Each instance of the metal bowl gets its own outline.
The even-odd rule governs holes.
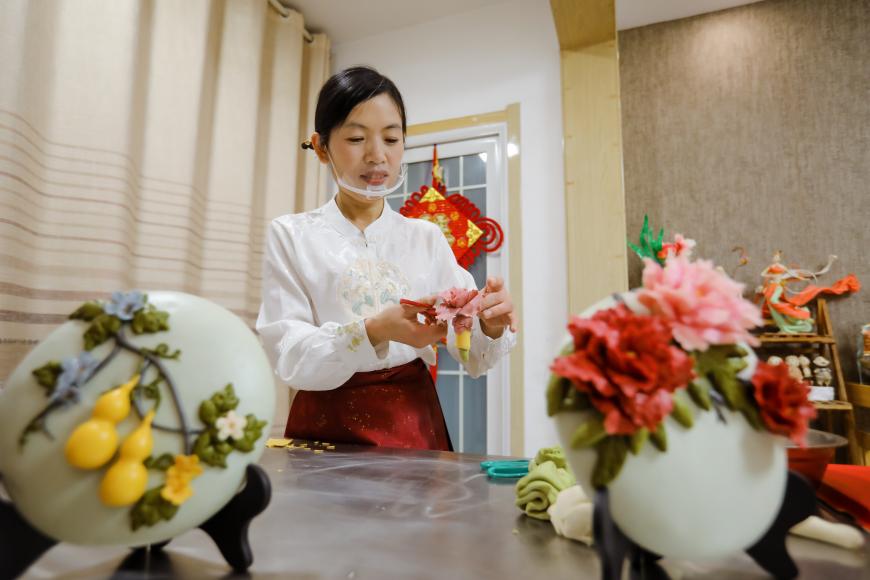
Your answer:
[[[790,442],[787,451],[789,468],[802,474],[807,477],[816,489],[820,486],[827,466],[834,457],[836,449],[847,444],[847,440],[842,436],[814,429],[810,429],[807,434],[805,447],[800,447]]]

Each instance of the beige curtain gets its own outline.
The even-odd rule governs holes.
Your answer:
[[[325,174],[313,156],[305,156],[298,143],[312,131],[315,96],[329,72],[329,41],[325,36],[307,34],[301,15],[261,0],[4,0],[0,5],[0,382],[6,378],[18,360],[82,301],[120,289],[174,289],[197,294],[224,305],[252,325],[260,303],[262,249],[266,224],[277,215],[313,208],[324,200]]]

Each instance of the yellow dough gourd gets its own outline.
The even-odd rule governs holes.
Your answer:
[[[471,330],[463,330],[463,331],[456,333],[455,343],[460,355],[461,360],[465,362],[469,361],[469,356],[471,337]]]
[[[96,469],[106,464],[113,457],[118,445],[118,438],[115,425],[128,416],[130,409],[130,392],[138,384],[140,376],[136,374],[128,382],[105,393],[98,398],[90,419],[84,422],[75,429],[68,439],[65,448],[65,456],[69,464],[80,469]]]
[[[141,423],[125,440],[121,446],[119,459],[107,471],[101,482],[98,496],[105,505],[116,507],[131,505],[140,499],[146,490],[148,475],[143,461],[149,457],[153,448],[153,437],[151,425],[154,415],[153,409],[143,419]]]

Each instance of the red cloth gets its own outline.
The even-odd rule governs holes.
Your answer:
[[[850,513],[866,529],[870,530],[870,466],[862,466],[835,464],[829,464],[823,477],[822,484],[817,493],[823,499],[836,508]]]
[[[417,359],[412,362],[385,370],[355,373],[345,384],[333,390],[321,391],[299,391],[295,397],[288,418],[285,437],[311,440],[402,448],[441,450],[452,450],[437,392],[430,374],[422,360]]]
[[[856,292],[860,290],[861,286],[859,281],[854,274],[850,274],[845,277],[836,281],[833,285],[826,287],[822,287],[811,285],[807,286],[804,290],[790,297],[784,298],[790,303],[797,306],[804,306],[820,294],[829,294],[840,295],[849,292]]]

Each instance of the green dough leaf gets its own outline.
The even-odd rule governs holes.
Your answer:
[[[576,391],[569,380],[554,373],[551,373],[546,390],[548,416],[554,416],[558,411],[569,410],[581,410],[589,407],[588,398],[584,395]],[[574,352],[574,344],[570,340],[560,351],[556,358],[566,356]]]
[[[551,373],[546,392],[547,400],[547,410],[548,416],[552,416],[561,410],[566,393],[570,390],[571,386],[570,382],[566,378]]]
[[[38,384],[44,388],[47,396],[51,395],[54,391],[57,379],[60,374],[62,374],[62,367],[60,363],[54,361],[50,361],[41,367],[34,370],[32,374],[36,379]]]
[[[698,407],[706,411],[712,410],[712,402],[710,394],[710,390],[712,386],[706,377],[699,377],[689,383],[687,390],[693,401]]]
[[[163,486],[160,486],[147,491],[132,508],[130,513],[131,521],[131,526],[134,532],[142,526],[152,526],[161,521],[166,521],[171,520],[178,511],[178,507],[163,498],[160,494]]]
[[[214,424],[218,416],[218,412],[216,406],[212,400],[207,400],[200,404],[199,416],[203,423],[210,426]]]
[[[548,390],[548,415],[552,416],[561,411],[581,411],[589,409],[591,405],[587,396],[573,388],[573,385],[566,379],[561,378],[562,384],[554,387],[552,390]]]
[[[649,224],[649,220],[648,215],[645,215],[643,224],[639,238],[638,245],[628,242],[629,248],[633,250],[637,256],[642,259],[647,258],[654,260],[660,264],[663,264],[663,259],[657,254],[662,250],[663,244],[664,229],[661,228],[656,239],[652,239],[652,230]]]
[[[660,423],[656,431],[650,433],[650,439],[655,446],[661,451],[667,451],[667,435],[665,426],[664,421]]]
[[[209,428],[213,426],[217,418],[229,411],[234,409],[239,405],[239,400],[236,396],[231,382],[224,389],[213,394],[211,398],[201,403],[199,411],[199,417]]]
[[[717,345],[710,347],[707,351],[696,353],[695,371],[698,376],[707,378],[715,389],[720,393],[730,409],[736,411],[742,411],[751,404],[746,395],[746,390],[736,375],[748,364],[742,358],[747,353],[742,349],[734,345]]]
[[[81,320],[89,322],[93,320],[104,313],[102,305],[98,302],[90,301],[81,306],[69,316],[69,319],[77,320]]]
[[[258,420],[256,416],[249,413],[246,417],[246,425],[244,431],[244,438],[237,440],[233,440],[233,446],[238,450],[244,452],[249,452],[253,450],[256,442],[262,435],[262,431],[267,422]]]
[[[144,354],[149,354],[156,357],[177,360],[182,352],[178,349],[171,353],[169,351],[170,349],[168,345],[164,343],[159,343],[154,349],[142,348],[139,350]]]
[[[217,437],[215,430],[207,430],[199,435],[194,444],[193,451],[200,459],[204,463],[212,466],[226,468],[226,457],[233,450],[233,446],[226,441],[220,441]]]
[[[162,377],[158,377],[155,381],[146,385],[142,386],[143,393],[146,397],[155,401],[154,409],[156,410],[159,406],[161,401],[161,395],[159,385],[163,381]]]
[[[84,335],[84,348],[89,351],[101,344],[116,334],[122,325],[122,321],[116,317],[105,313],[96,317],[91,321],[91,325],[86,331]]]
[[[164,471],[175,464],[174,456],[168,453],[164,453],[158,457],[149,456],[143,463],[146,468]]]
[[[201,403],[199,410],[199,417],[207,427],[205,431],[199,435],[194,444],[194,452],[205,464],[221,467],[226,467],[226,456],[234,450],[249,452],[254,449],[256,441],[262,436],[262,431],[268,422],[259,420],[252,414],[246,415],[246,424],[243,437],[237,440],[231,439],[221,441],[218,437],[218,430],[215,425],[217,419],[239,406],[239,401],[230,382],[224,389],[213,394],[211,398]]]
[[[641,428],[632,435],[631,434],[629,445],[632,454],[637,455],[649,438],[649,431],[645,428]]]
[[[693,417],[691,409],[683,393],[677,391],[672,398],[673,403],[673,407],[671,415],[678,423],[687,428],[691,428],[693,424]]]
[[[611,436],[604,439],[598,443],[597,448],[598,453],[592,476],[592,485],[597,488],[605,487],[618,476],[622,468],[628,453],[628,444],[625,437],[621,436]]]
[[[569,411],[580,411],[592,408],[587,395],[578,391],[572,387],[570,388],[565,397],[562,404],[562,410]]]
[[[40,413],[27,424],[18,439],[19,448],[23,448],[31,434],[41,432],[53,439],[53,436],[47,431],[46,423],[47,413]],[[51,406],[48,407],[50,410]]]
[[[756,430],[762,430],[764,427],[758,409],[754,406],[750,404],[740,410],[744,416],[749,424]]]
[[[160,331],[169,330],[168,319],[170,313],[157,310],[151,303],[147,307],[136,312],[131,323],[131,329],[136,334],[151,333],[155,333]]]
[[[583,422],[576,430],[572,436],[571,443],[571,448],[585,448],[594,446],[607,436],[603,423],[599,417],[593,417]]]
[[[131,403],[132,402],[143,396],[146,398],[156,401],[152,409],[156,410],[159,408],[161,401],[161,394],[159,386],[164,380],[161,375],[158,375],[152,382],[145,384],[141,384],[132,390],[130,394]]]

